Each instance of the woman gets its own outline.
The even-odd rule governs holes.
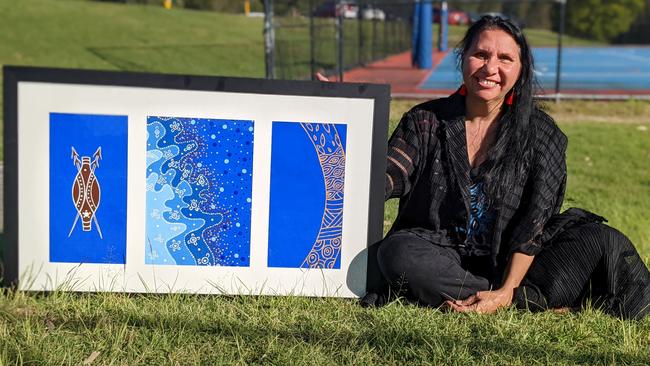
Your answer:
[[[648,270],[629,240],[619,232],[601,223],[602,218],[575,208],[559,216],[566,180],[565,154],[567,139],[550,117],[538,108],[533,100],[533,61],[531,51],[521,30],[511,22],[498,17],[484,17],[471,26],[460,45],[459,61],[464,83],[454,95],[419,105],[405,114],[389,141],[385,199],[400,197],[399,213],[390,232],[378,245],[377,257],[380,270],[393,291],[426,306],[446,305],[455,311],[489,313],[512,304],[522,308],[536,309],[577,307],[588,297],[606,312],[629,318],[642,318],[650,309],[650,277]],[[364,305],[379,305],[385,301],[384,291],[371,291],[361,300]]]

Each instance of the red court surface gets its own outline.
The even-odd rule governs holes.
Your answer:
[[[422,70],[412,66],[411,61],[411,52],[407,51],[369,64],[364,67],[355,68],[345,72],[343,78],[344,82],[375,83],[391,85],[391,96],[397,98],[427,98],[438,97],[444,95],[448,95],[455,90],[426,90],[418,88],[429,76],[434,71],[436,66],[444,57],[448,53],[444,52],[433,52],[433,68]]]

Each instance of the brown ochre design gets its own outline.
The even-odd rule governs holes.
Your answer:
[[[311,249],[300,268],[316,268],[329,269],[334,268],[340,256],[342,237],[343,209],[345,164],[346,160],[345,151],[339,134],[333,124],[301,123],[302,127],[312,142],[320,164],[325,184],[325,205],[319,232]]]
[[[99,165],[99,160],[102,158],[100,145],[92,156],[84,156],[80,157],[76,150],[72,147],[71,159],[77,169],[77,173],[74,179],[72,187],[72,200],[77,212],[74,222],[68,236],[71,236],[79,219],[81,220],[82,231],[87,232],[91,231],[93,221],[101,239],[103,239],[102,234],[96,214],[101,198],[100,184],[96,177],[95,172]]]

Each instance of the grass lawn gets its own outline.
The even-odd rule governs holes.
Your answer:
[[[178,9],[166,10],[161,6],[130,5],[82,0],[30,0],[26,1],[0,0],[0,64],[111,70],[157,72],[183,74],[264,77],[263,19],[236,15]],[[3,103],[0,99],[0,118]]]
[[[96,355],[95,364],[129,365],[134,364],[367,364],[483,364],[487,365],[576,364],[650,364],[650,317],[640,322],[622,321],[591,309],[573,314],[532,313],[507,309],[490,316],[450,314],[396,302],[379,309],[361,309],[354,300],[283,297],[174,295],[81,294],[58,292],[48,294],[20,293],[6,289],[0,295],[0,363],[78,364]],[[639,249],[646,263],[650,263],[650,218],[646,215],[650,202],[650,173],[647,162],[650,157],[650,103],[628,102],[601,103],[573,102],[547,106],[569,138],[568,162],[569,182],[565,206],[586,207],[609,218],[611,224],[630,236]],[[390,124],[395,125],[400,115],[417,101],[393,101]],[[574,120],[575,113],[597,107],[600,112],[594,119]],[[386,228],[394,218],[396,204],[394,200],[387,203]],[[632,107],[637,113],[626,113]]]
[[[22,1],[0,0],[0,12],[4,20],[0,23],[0,63],[9,64],[97,69],[260,77],[264,77],[264,59],[262,29],[263,21],[259,18],[247,18],[243,16],[180,9],[166,10],[161,7],[74,0],[38,0]]]
[[[156,296],[113,294],[85,294],[55,293],[44,295],[5,292],[0,299],[0,364],[80,364],[95,353],[99,353],[93,365],[169,365],[216,364],[325,365],[339,364],[438,365],[534,365],[617,364],[646,365],[650,363],[650,321],[637,322],[621,321],[591,310],[572,314],[539,313],[505,310],[491,316],[451,314],[394,302],[380,309],[362,309],[351,300],[280,297],[243,297],[174,295]]]
[[[199,364],[444,364],[519,365],[542,364],[613,364],[650,365],[650,317],[640,322],[623,321],[590,309],[580,313],[558,314],[550,312],[535,314],[507,309],[490,316],[449,314],[396,302],[379,309],[361,309],[354,300],[287,297],[99,294],[54,293],[22,293],[0,288],[0,365],[11,364],[176,365]],[[263,76],[262,20],[231,15],[82,1],[55,0],[0,1],[0,63],[9,64],[149,71],[217,75]],[[650,171],[650,101],[548,103],[547,107],[569,138],[568,162],[569,180],[565,206],[585,207],[610,219],[610,224],[627,234],[634,241],[646,263],[650,263]],[[394,100],[391,106],[391,129],[402,114],[418,101]],[[395,217],[396,200],[386,203],[386,229]]]

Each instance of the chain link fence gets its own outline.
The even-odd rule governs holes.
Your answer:
[[[343,80],[344,71],[413,49],[412,40],[413,16],[416,0],[263,0],[266,17],[265,28],[266,50],[266,78],[291,79],[314,79],[316,71]],[[486,14],[497,15],[510,19],[525,29],[532,44],[537,47],[544,47],[551,50],[545,58],[552,58],[544,77],[547,87],[559,93],[562,44],[562,37],[557,35],[563,33],[565,0],[465,0],[447,1],[449,30],[446,38],[439,38],[442,0],[419,0],[420,4],[426,2],[433,3],[432,25],[435,45],[445,40],[451,50],[461,39],[469,24]]]
[[[267,77],[283,79],[313,79],[315,72],[320,72],[342,78],[343,71],[356,66],[364,65],[391,55],[406,51],[411,48],[411,18],[413,11],[413,1],[365,1],[291,0],[265,0],[267,14],[272,11],[272,17],[267,17],[266,31],[267,45]]]

